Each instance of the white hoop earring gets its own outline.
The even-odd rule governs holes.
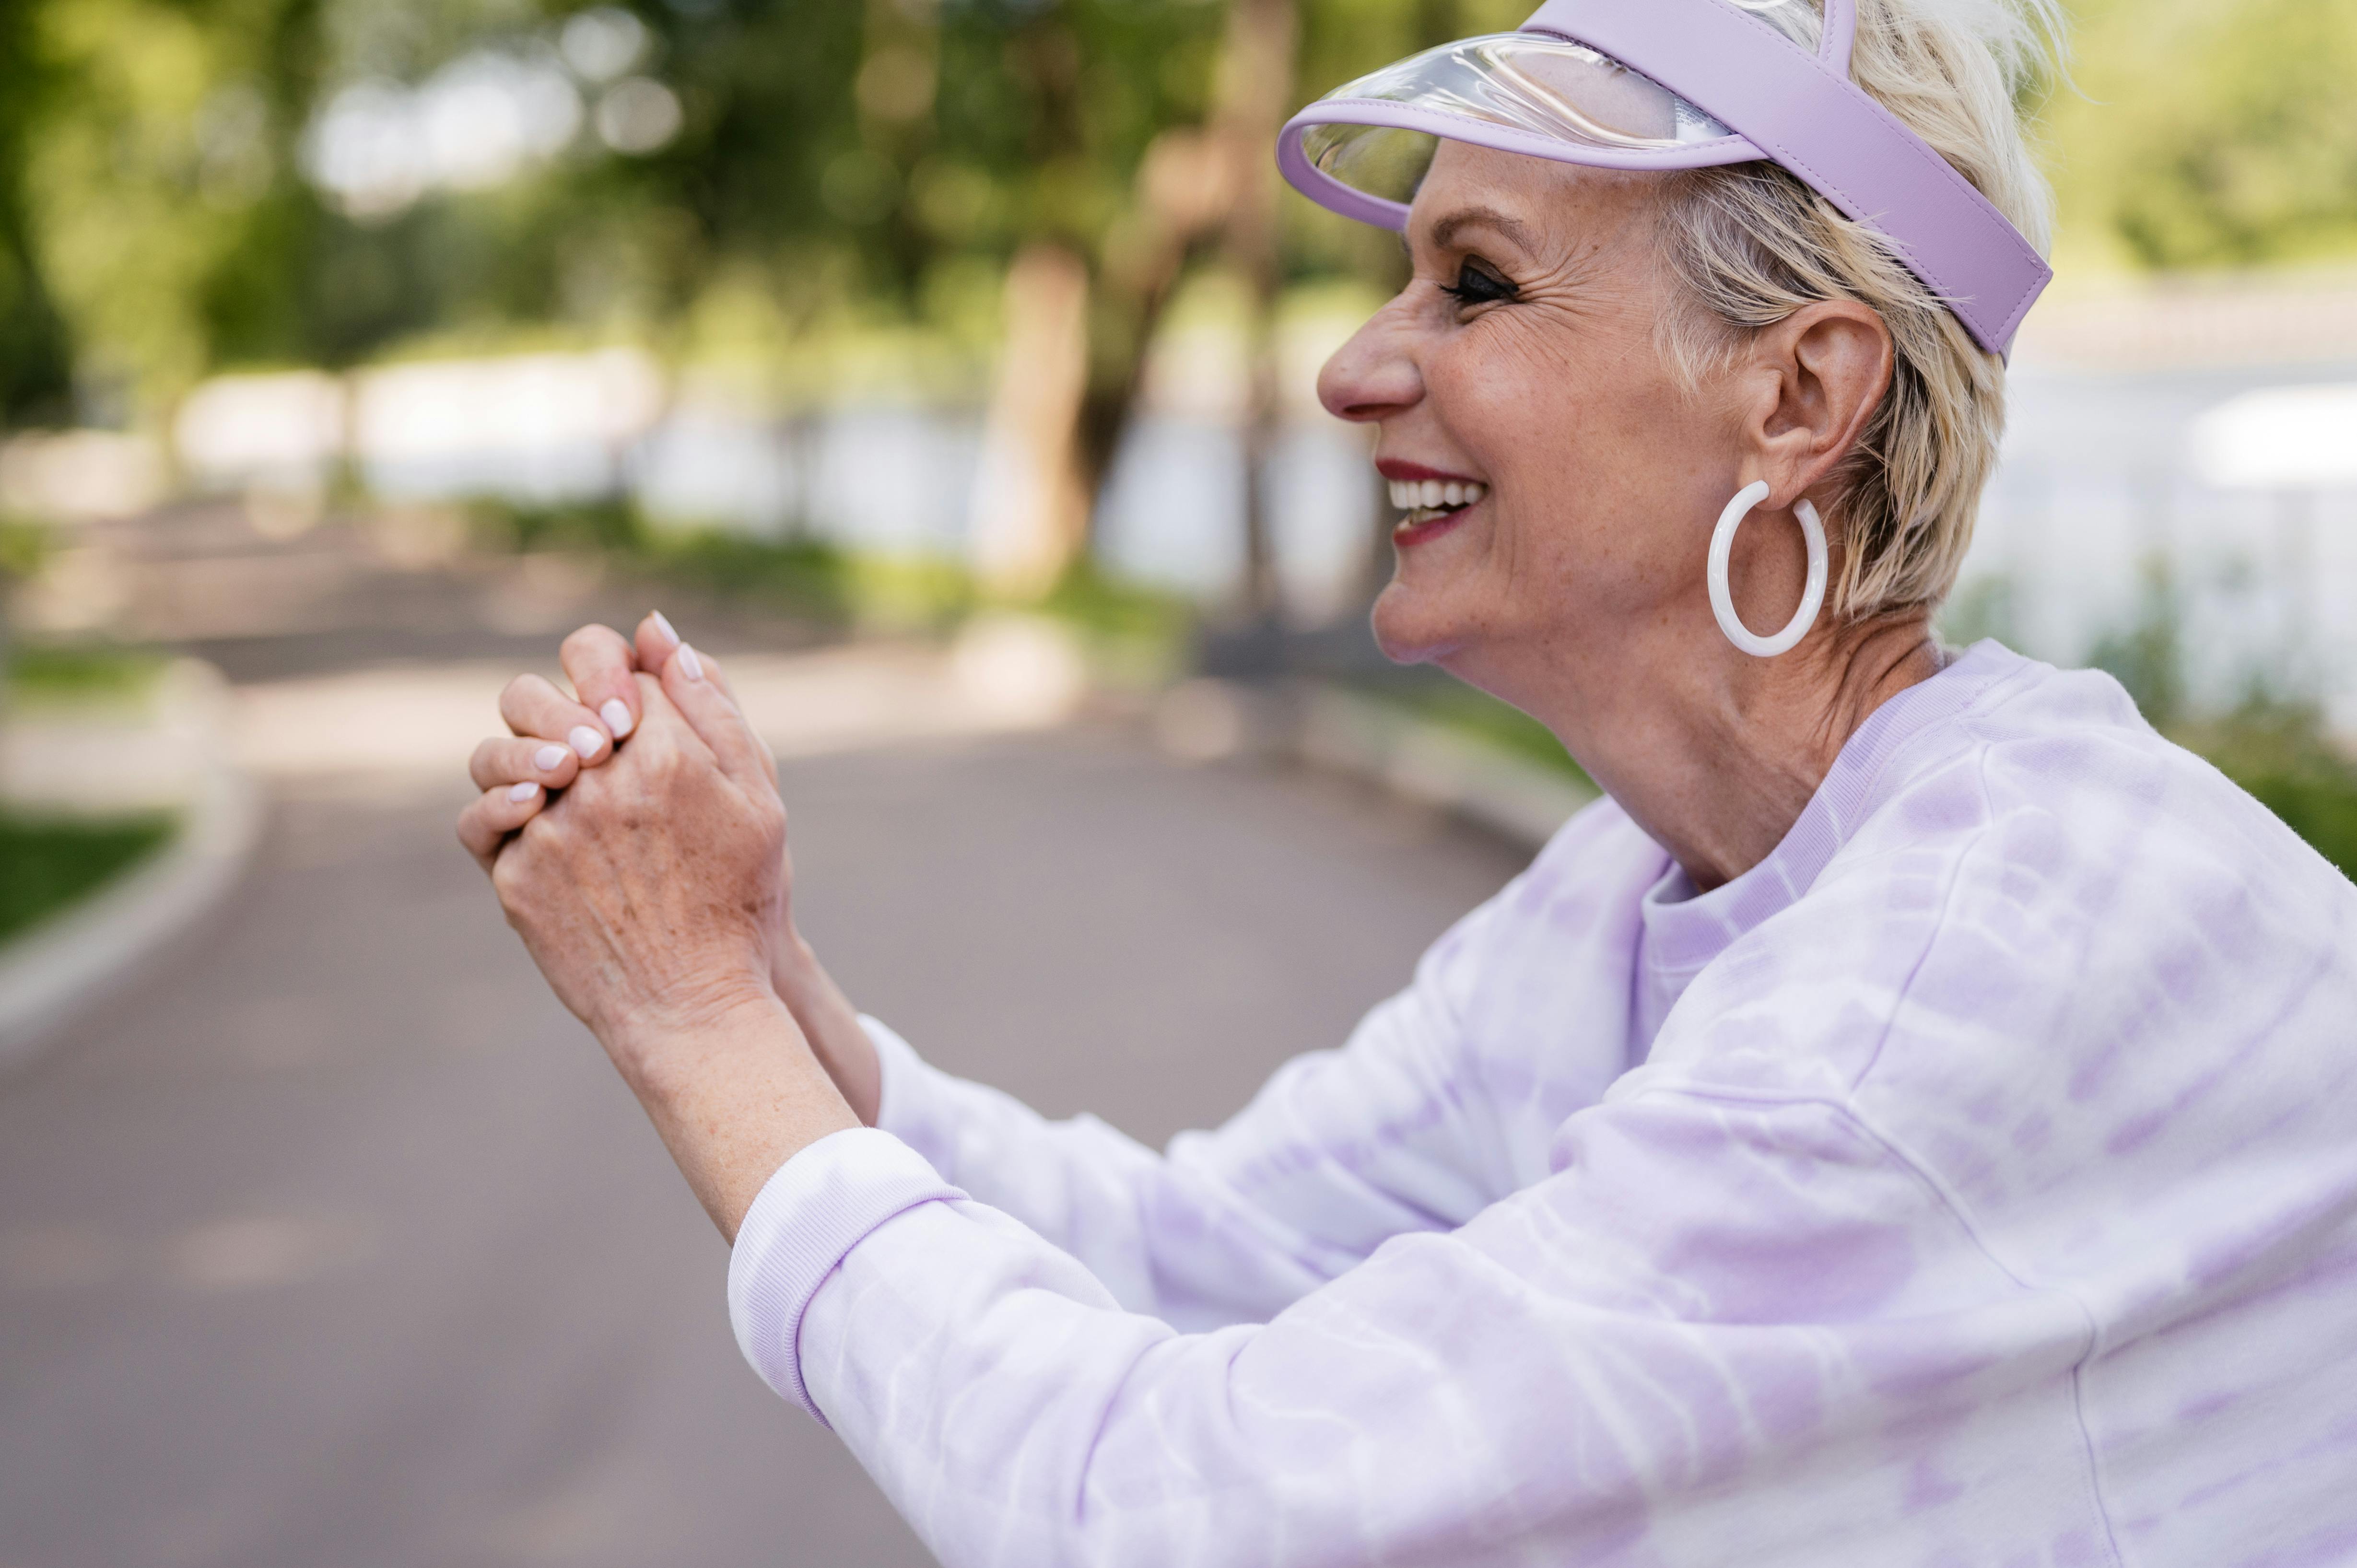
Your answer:
[[[1774,657],[1793,648],[1810,629],[1822,607],[1828,574],[1826,541],[1818,513],[1805,498],[1795,502],[1794,510],[1806,540],[1807,577],[1801,603],[1792,620],[1780,631],[1767,638],[1757,635],[1745,627],[1733,606],[1728,581],[1729,558],[1735,535],[1750,510],[1770,493],[1770,485],[1757,480],[1738,492],[1722,511],[1712,536],[1707,566],[1708,591],[1715,618],[1727,639],[1740,650],[1756,657]]]

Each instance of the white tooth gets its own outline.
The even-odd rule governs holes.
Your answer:
[[[1441,503],[1443,488],[1440,481],[1428,479],[1422,482],[1420,489],[1420,502],[1424,508],[1437,508]]]
[[[1395,509],[1403,510],[1407,510],[1409,503],[1405,494],[1405,488],[1402,482],[1395,480],[1388,481],[1388,492],[1391,504]]]
[[[1486,497],[1487,488],[1485,484],[1469,482],[1464,487],[1466,504],[1469,506],[1477,503]]]
[[[1443,497],[1444,503],[1452,507],[1463,505],[1466,498],[1464,486],[1458,482],[1449,482],[1444,485]]]

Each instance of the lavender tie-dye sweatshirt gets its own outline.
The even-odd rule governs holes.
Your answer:
[[[1869,718],[1771,858],[1704,896],[1609,802],[1582,812],[1510,886],[1449,932],[1341,1049],[1294,1060],[1232,1122],[1154,1154],[1089,1117],[1051,1125],[1002,1094],[937,1073],[882,1026],[883,1127],[837,1133],[796,1155],[769,1182],[740,1231],[728,1283],[740,1344],[770,1385],[827,1420],[948,1564],[2285,1564],[2357,1561],[2357,890],[2203,762],[2159,739],[2106,677],[2055,671],[1986,642]]]

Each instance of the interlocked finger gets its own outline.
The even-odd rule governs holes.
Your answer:
[[[603,722],[587,707],[563,694],[552,682],[535,673],[516,677],[502,692],[500,703],[500,716],[517,736],[547,740],[561,738],[585,764],[596,766],[612,754],[612,736]]]
[[[457,825],[458,841],[488,873],[509,837],[519,831],[539,812],[548,799],[547,791],[536,783],[525,781],[489,789],[461,812]]]
[[[582,761],[571,746],[532,736],[489,737],[479,745],[469,761],[470,779],[479,789],[489,790],[522,782],[532,782],[554,790],[571,783],[578,771]]]
[[[707,699],[716,689],[724,704],[697,702],[691,722],[716,753],[734,755],[740,752],[757,759],[760,769],[774,787],[778,778],[774,756],[751,725],[719,661],[698,650],[684,647],[671,622],[658,612],[651,614],[637,628],[635,646],[640,667],[666,682],[683,673],[701,685]],[[722,705],[746,738],[741,747],[733,735],[705,733],[707,724],[723,719]]]
[[[608,627],[594,624],[578,628],[565,639],[559,654],[564,670],[584,706],[594,711],[609,736],[617,742],[630,734],[640,720],[639,695],[635,680],[637,659],[632,644]]]
[[[778,775],[772,755],[718,682],[716,664],[683,643],[663,668],[660,689],[714,754],[723,770],[748,787],[757,785],[774,792]]]

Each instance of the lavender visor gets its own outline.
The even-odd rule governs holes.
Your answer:
[[[1614,168],[1665,170],[1765,160],[1786,168],[1853,220],[1877,231],[1989,353],[2008,355],[2018,326],[2052,274],[2020,231],[1938,153],[1848,78],[1855,0],[1825,0],[1823,19],[1806,0],[1547,0],[1518,32],[1468,38],[1416,55],[1341,87],[1297,113],[1279,133],[1278,165],[1291,185],[1324,207],[1358,220],[1400,230],[1439,137],[1556,161]]]

